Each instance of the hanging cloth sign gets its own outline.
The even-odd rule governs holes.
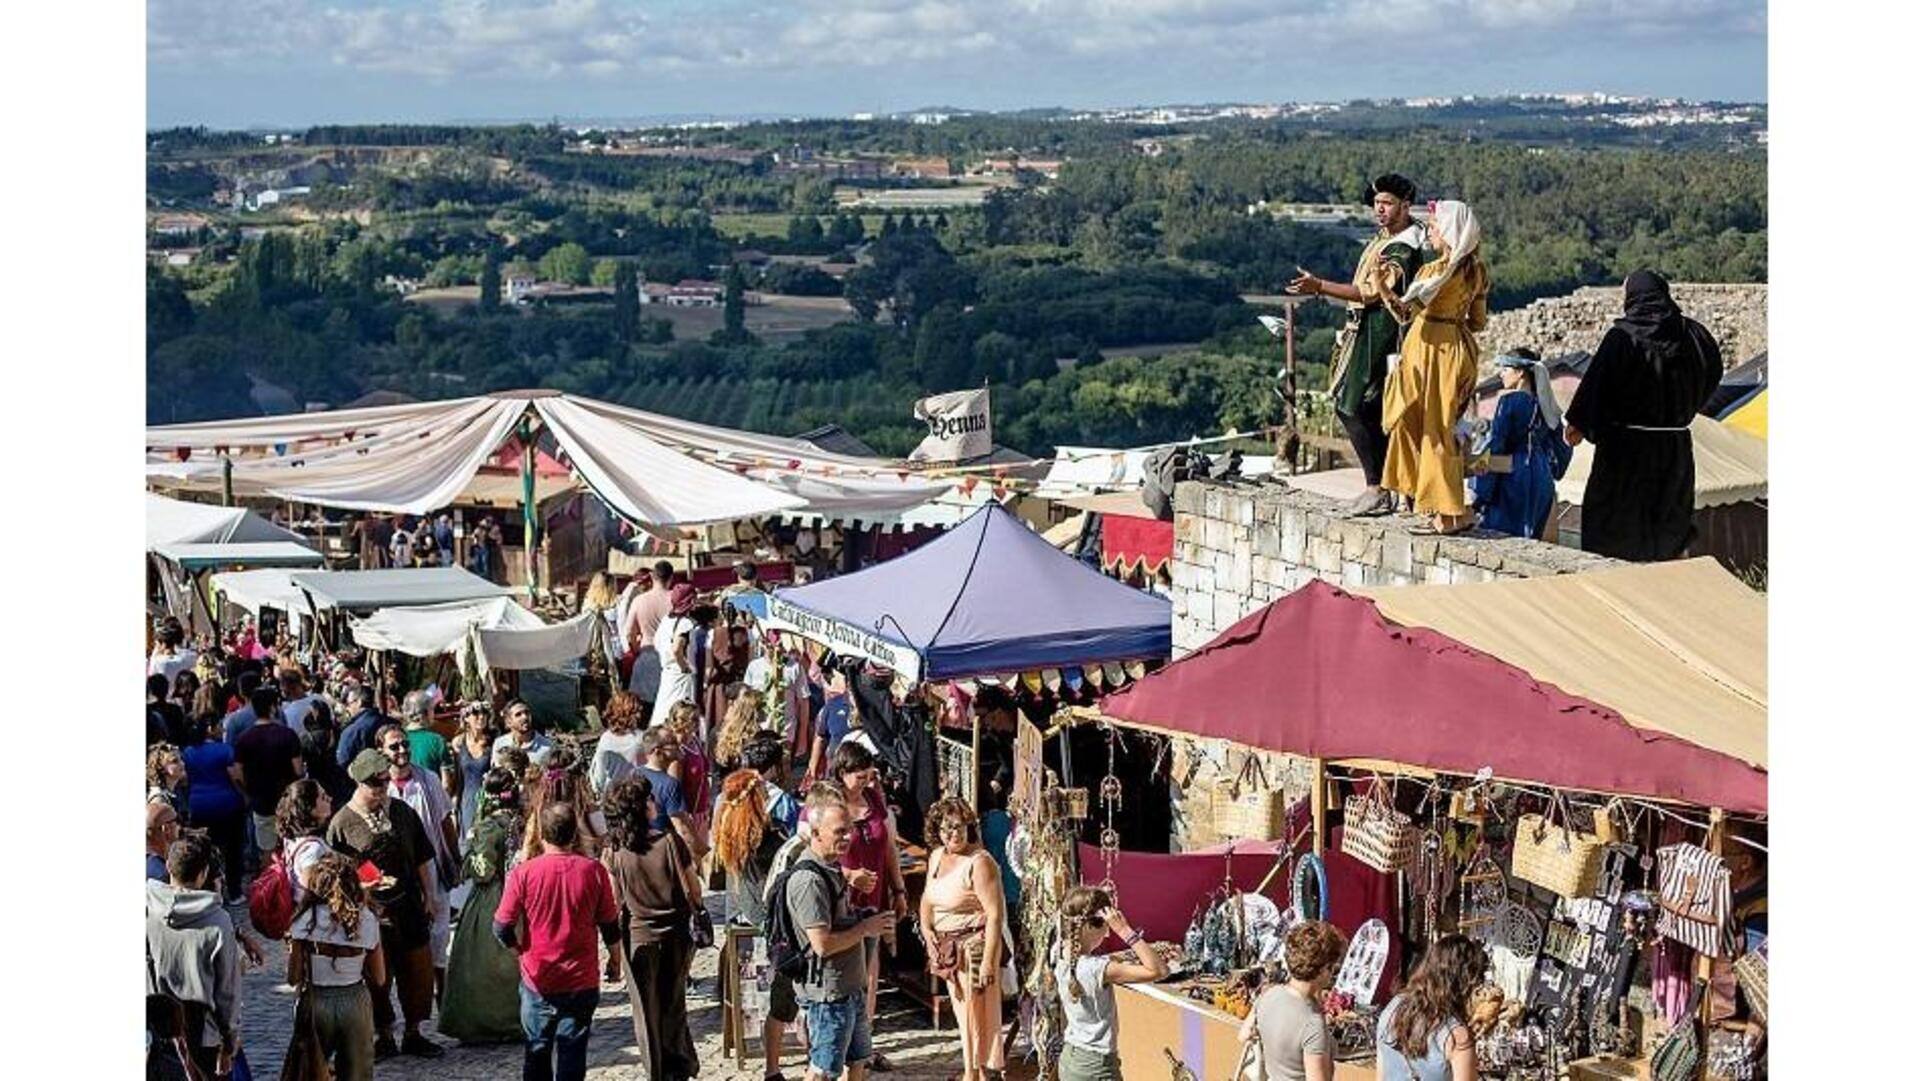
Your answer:
[[[993,447],[989,391],[983,388],[932,396],[919,400],[914,406],[914,416],[928,425],[928,434],[908,457],[911,462],[956,462],[984,456],[990,453]]]
[[[836,653],[858,656],[892,670],[911,682],[918,682],[921,669],[921,658],[915,650],[864,628],[799,607],[773,594],[768,597],[765,618],[759,621],[763,628],[792,634],[830,648]]]

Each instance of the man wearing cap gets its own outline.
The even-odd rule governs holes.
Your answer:
[[[334,814],[325,837],[329,847],[357,862],[371,863],[382,875],[369,894],[379,908],[380,934],[389,976],[386,984],[371,988],[376,1033],[375,1058],[386,1058],[398,1053],[437,1058],[445,1051],[420,1033],[419,1026],[431,1016],[434,1000],[434,967],[429,947],[435,915],[435,848],[420,818],[406,803],[388,798],[391,763],[381,750],[369,748],[359,753],[347,767],[356,787],[352,798]],[[390,988],[398,983],[405,1037],[396,1048],[392,1034],[394,1014]]]
[[[451,925],[448,884],[457,874],[459,846],[453,804],[441,782],[431,771],[414,764],[411,734],[390,723],[376,732],[376,744],[390,763],[387,793],[391,801],[404,803],[419,816],[433,849],[439,873],[432,877],[428,892],[434,914],[429,947],[435,969],[436,1001],[444,997],[445,974],[450,955]]]
[[[1361,253],[1351,285],[1325,280],[1304,270],[1286,287],[1290,294],[1324,296],[1347,304],[1347,321],[1336,337],[1330,388],[1336,415],[1346,430],[1364,476],[1366,489],[1348,505],[1350,512],[1364,517],[1388,513],[1393,507],[1393,496],[1380,488],[1387,443],[1381,422],[1383,397],[1389,355],[1398,351],[1400,325],[1379,301],[1383,291],[1402,295],[1421,264],[1426,232],[1410,214],[1416,191],[1411,181],[1391,172],[1374,180],[1365,192],[1380,230]]]

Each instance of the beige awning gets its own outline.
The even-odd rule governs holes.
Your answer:
[[[1766,498],[1768,489],[1767,441],[1705,416],[1697,416],[1690,425],[1695,462],[1695,510]],[[1576,449],[1566,474],[1556,485],[1559,500],[1580,506],[1592,463],[1593,445],[1584,443]]]
[[[1084,530],[1088,514],[1082,511],[1049,528],[1042,534],[1044,539],[1056,548],[1064,550],[1073,546],[1080,538]]]
[[[1635,565],[1579,574],[1453,586],[1379,587],[1353,590],[1374,600],[1383,614],[1398,624],[1430,628],[1520,668],[1541,681],[1615,709],[1633,726],[1667,733],[1763,768],[1767,766],[1767,606],[1765,597],[1742,584],[1710,558]]]
[[[1150,519],[1157,517],[1147,506],[1139,489],[1124,491],[1084,495],[1076,495],[1055,500],[1061,504],[1084,512]]]

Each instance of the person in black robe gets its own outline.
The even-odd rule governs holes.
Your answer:
[[[1565,414],[1567,442],[1592,441],[1595,450],[1582,508],[1582,549],[1630,561],[1661,561],[1680,557],[1693,537],[1695,469],[1689,424],[1714,393],[1725,370],[1717,342],[1701,324],[1682,315],[1672,298],[1665,278],[1643,269],[1626,278],[1624,313],[1605,334]]]

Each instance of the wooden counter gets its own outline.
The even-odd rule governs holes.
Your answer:
[[[1136,984],[1115,986],[1117,1051],[1128,1078],[1168,1078],[1171,1069],[1166,1058],[1169,1051],[1202,1081],[1234,1081],[1243,1049],[1238,1037],[1241,1022],[1226,1013],[1158,985]],[[1342,1063],[1335,1065],[1335,1081],[1372,1081],[1376,1073],[1372,1063]]]

